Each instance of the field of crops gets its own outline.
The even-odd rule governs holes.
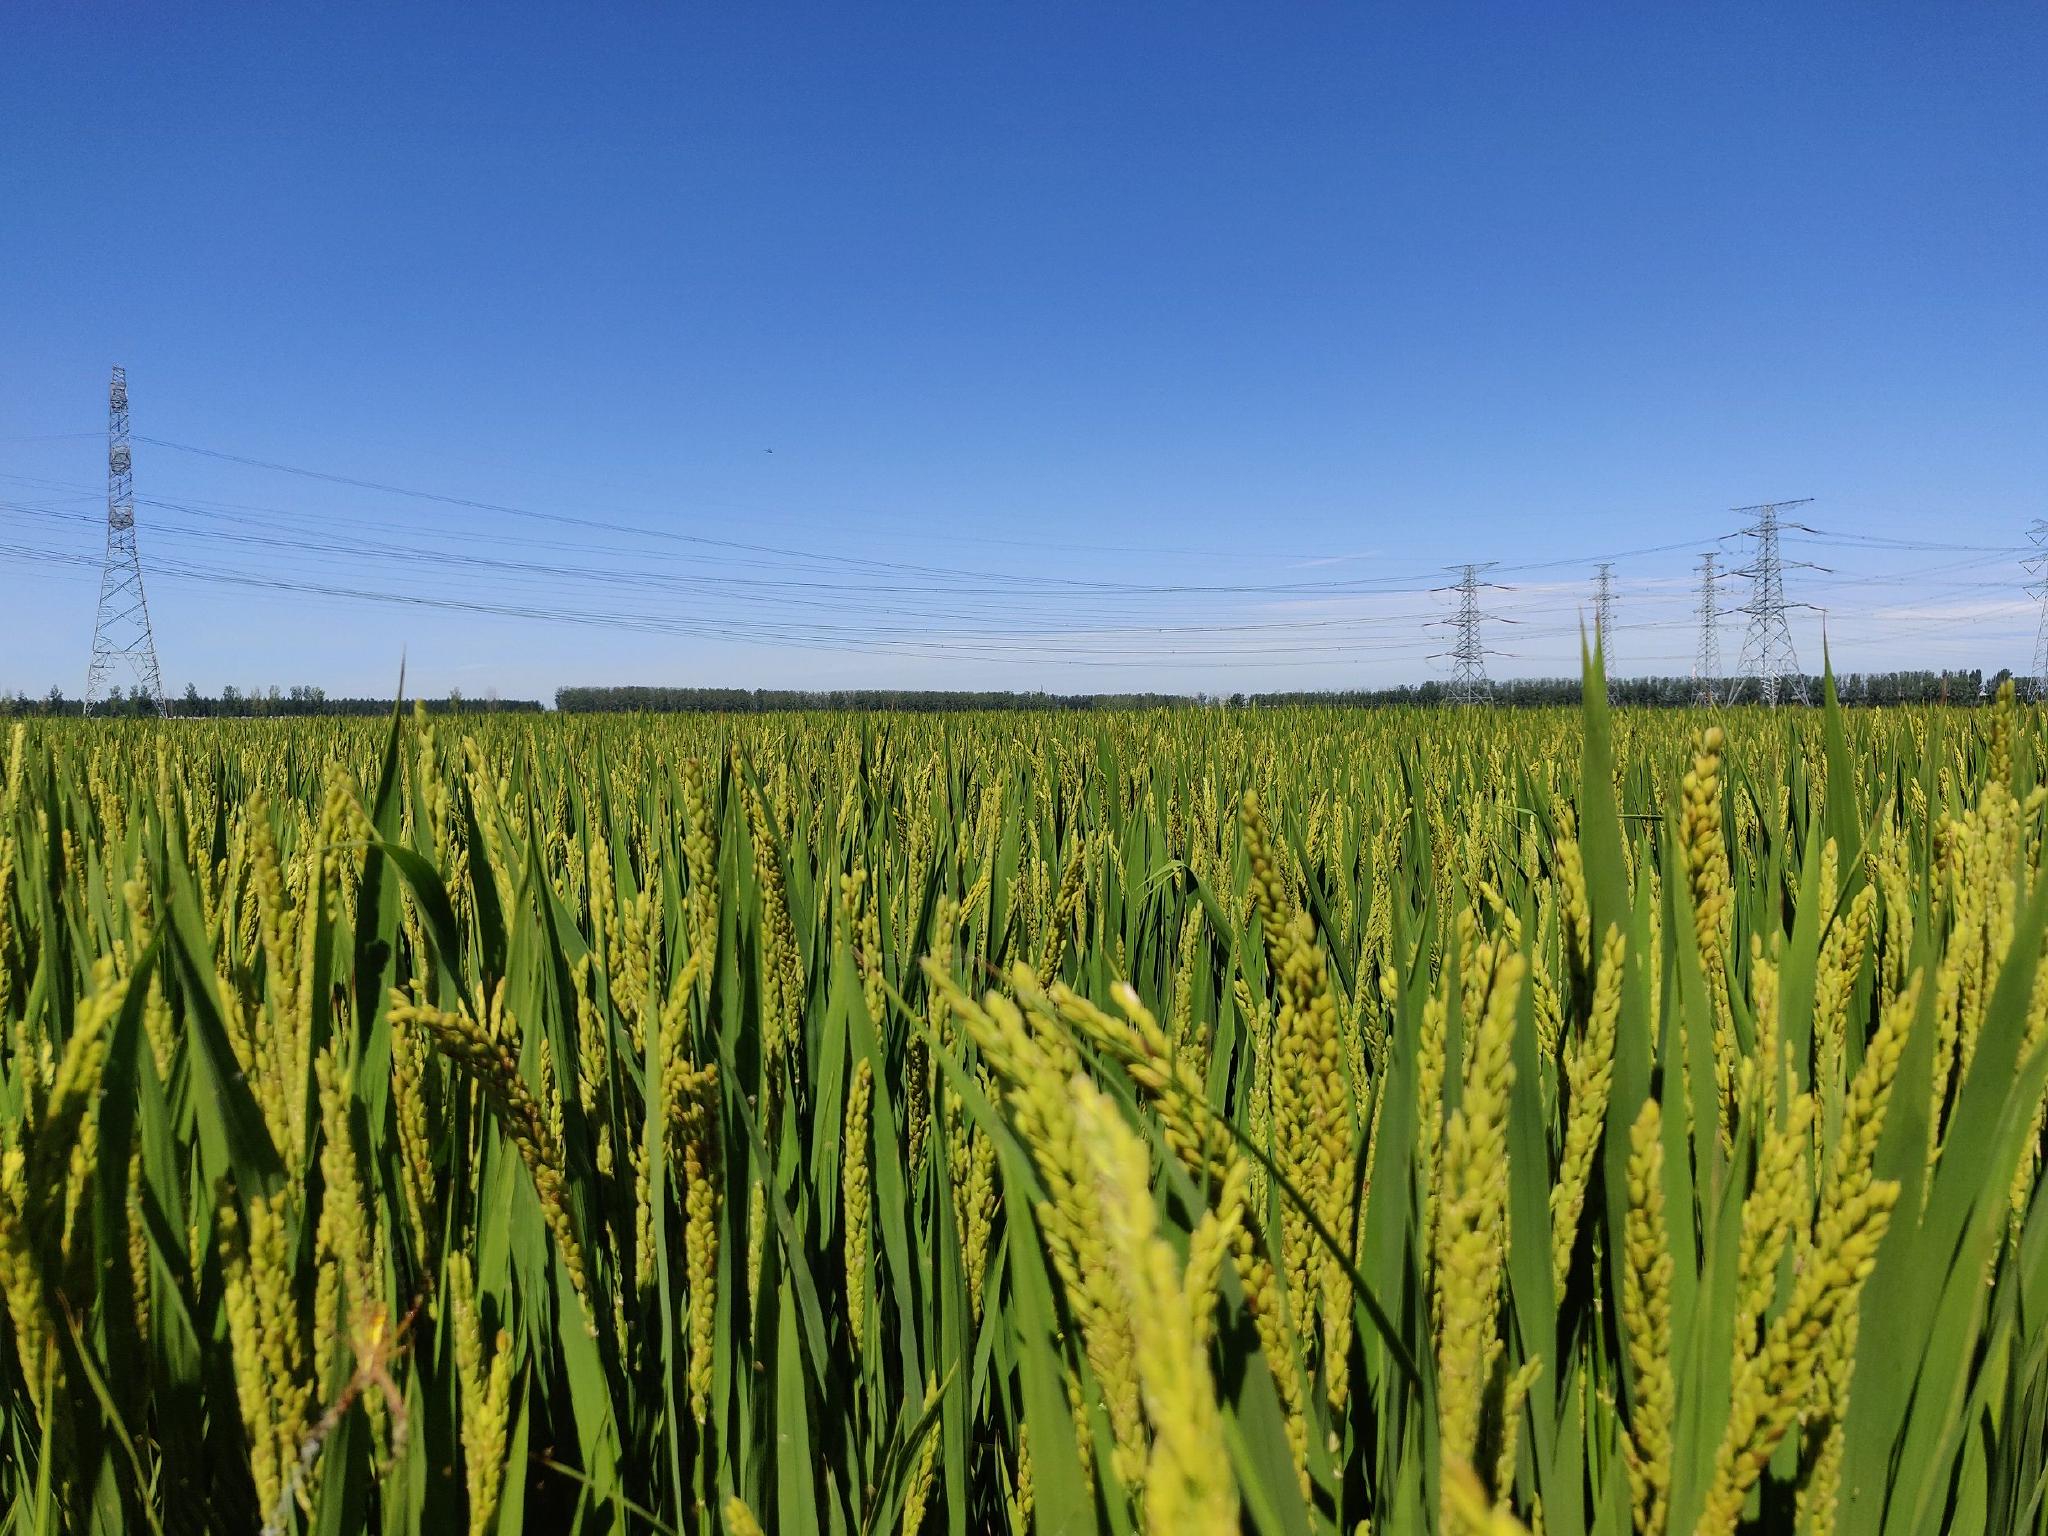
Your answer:
[[[2048,1532],[2048,1198],[2038,1193],[2048,1033],[2041,715],[2016,709],[1617,714],[1585,712],[1263,712],[45,723],[13,732],[0,817],[0,1531],[977,1533]]]

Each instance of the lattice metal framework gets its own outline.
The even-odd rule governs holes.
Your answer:
[[[1613,699],[1615,674],[1613,645],[1615,598],[1612,579],[1613,562],[1602,562],[1595,566],[1594,599],[1595,632],[1601,655],[1609,700]]]
[[[2027,590],[2039,598],[2042,604],[2033,656],[2033,695],[2036,700],[2048,701],[2048,520],[2036,519],[2028,530],[2029,538],[2040,552],[2022,562],[2026,569],[2040,579]]]
[[[115,366],[110,382],[107,534],[101,586],[83,712],[121,700],[123,684],[140,691],[159,715],[165,712],[163,690],[144,589],[143,574],[136,537],[129,424],[129,406],[125,368]]]
[[[1500,654],[1485,648],[1481,624],[1498,616],[1485,613],[1480,606],[1480,591],[1489,588],[1499,589],[1499,584],[1483,581],[1480,575],[1498,562],[1468,563],[1449,568],[1460,576],[1456,584],[1436,590],[1458,593],[1459,609],[1452,619],[1431,621],[1452,626],[1456,637],[1452,649],[1437,656],[1451,660],[1450,698],[1461,706],[1492,701],[1493,692],[1485,667],[1486,656]]]
[[[1700,557],[1700,592],[1698,606],[1699,632],[1693,671],[1694,704],[1710,707],[1716,703],[1721,674],[1718,621],[1718,552],[1706,551]]]
[[[1788,526],[1811,532],[1805,525],[1784,523],[1779,515],[1784,508],[1808,504],[1811,497],[1734,509],[1739,513],[1752,514],[1756,521],[1739,532],[1753,540],[1754,555],[1749,568],[1733,573],[1750,579],[1750,601],[1734,610],[1750,619],[1729,701],[1737,700],[1753,684],[1757,700],[1773,708],[1782,700],[1806,705],[1806,690],[1786,616],[1789,609],[1813,606],[1786,599],[1783,573],[1788,566],[1818,569],[1803,562],[1786,562],[1780,553],[1779,540],[1782,529]]]

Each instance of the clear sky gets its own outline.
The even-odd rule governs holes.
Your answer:
[[[1335,6],[1176,4],[62,5],[21,0],[0,23],[0,687],[82,689],[103,539],[107,368],[130,370],[140,535],[166,682],[388,693],[404,652],[415,689],[541,697],[570,682],[1246,690],[1419,680],[1440,672],[1443,565],[1497,559],[1498,675],[1568,671],[1594,559],[1616,557],[1618,672],[1688,672],[1694,554],[1744,559],[1735,505],[1811,495],[1788,590],[1826,608],[1837,667],[2030,665],[2035,619],[2016,550],[2048,495],[2048,9],[2039,5]],[[1818,614],[1800,614],[1801,659],[1818,665]]]

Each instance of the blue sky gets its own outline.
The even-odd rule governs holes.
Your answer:
[[[1825,607],[1838,667],[2029,665],[2036,619],[2016,554],[2048,488],[2048,11],[2038,6],[1095,6],[13,6],[0,28],[0,689],[83,685],[103,532],[106,369],[129,368],[142,545],[166,682],[387,693],[404,653],[415,688],[540,697],[572,682],[1204,689],[1341,686],[1437,676],[1445,564],[1498,559],[1498,674],[1567,671],[1594,559],[1618,556],[1617,671],[1690,670],[1692,556],[1740,525],[1730,506],[1810,495],[1791,592]],[[1794,630],[1817,665],[1819,616]]]

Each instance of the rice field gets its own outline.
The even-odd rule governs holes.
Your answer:
[[[1299,1533],[2048,1532],[2048,1199],[2039,1192],[2048,1037],[2041,713],[2030,708],[1615,713],[1590,686],[1584,711],[1276,711],[38,723],[13,729],[0,800],[0,1531],[25,1532]]]

